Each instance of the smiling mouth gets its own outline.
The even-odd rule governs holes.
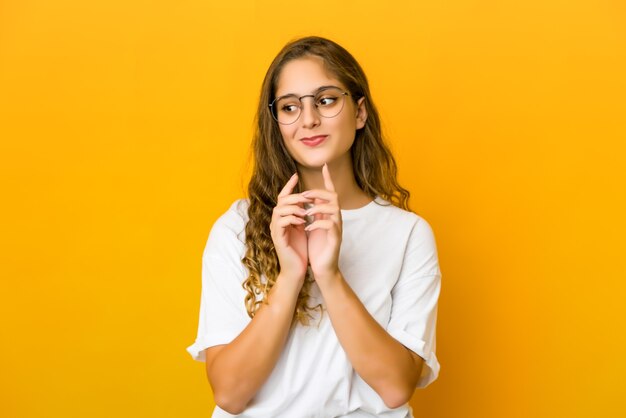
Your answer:
[[[313,147],[318,145],[322,143],[327,137],[327,135],[321,135],[312,137],[308,138],[305,138],[301,139],[301,142],[310,147]]]

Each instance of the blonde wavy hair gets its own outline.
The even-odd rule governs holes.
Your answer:
[[[348,51],[334,42],[324,38],[312,36],[295,40],[285,45],[270,65],[263,82],[255,122],[255,130],[252,143],[253,165],[252,176],[248,186],[249,203],[248,212],[249,220],[245,227],[246,252],[242,261],[250,273],[242,285],[246,291],[245,304],[249,316],[253,317],[262,303],[267,303],[267,297],[280,271],[279,261],[270,234],[270,223],[273,210],[277,203],[277,195],[297,169],[297,165],[286,149],[277,123],[273,118],[268,106],[274,99],[280,73],[285,64],[293,60],[308,56],[322,57],[326,70],[333,75],[346,87],[355,103],[363,96],[368,116],[364,127],[357,131],[351,153],[355,178],[359,187],[373,199],[379,196],[394,205],[408,210],[409,192],[398,184],[397,177],[397,165],[382,135],[379,115],[372,100],[367,79],[360,65]],[[308,305],[309,294],[313,278],[309,270],[297,301],[294,320],[308,326],[313,311],[322,307]],[[295,192],[301,191],[297,185]]]

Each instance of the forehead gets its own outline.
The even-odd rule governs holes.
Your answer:
[[[275,94],[277,97],[292,94],[299,96],[309,94],[322,86],[333,85],[345,89],[342,83],[332,74],[327,70],[322,59],[316,56],[307,56],[290,61],[284,65],[279,75]]]

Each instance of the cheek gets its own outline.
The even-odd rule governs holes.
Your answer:
[[[347,113],[343,119],[344,120],[337,120],[337,129],[340,130],[345,135],[349,137],[353,136],[355,133],[357,128],[356,124],[356,120],[350,117]]]
[[[279,127],[281,135],[283,139],[286,143],[289,143],[291,138],[293,138],[294,130],[293,126],[291,125],[280,125],[280,127]]]
[[[291,155],[293,159],[293,141],[292,139],[294,135],[294,131],[292,127],[286,126],[281,126],[280,129],[281,138],[285,147],[290,155]]]

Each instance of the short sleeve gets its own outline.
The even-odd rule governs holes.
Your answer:
[[[211,230],[202,258],[202,286],[199,317],[197,336],[195,342],[186,349],[196,361],[205,361],[204,350],[209,347],[230,343],[247,325],[250,321],[244,303],[245,291],[242,287],[242,283],[247,276],[247,271],[241,260],[245,253],[245,244],[244,233],[245,225],[243,201],[236,201],[229,210],[216,221]]]
[[[418,389],[425,387],[438,377],[440,366],[435,354],[436,344],[436,326],[438,301],[441,284],[441,276],[435,239],[430,225],[420,216],[414,225],[407,244],[400,276],[392,291],[392,305],[390,321],[386,330],[398,341],[424,359],[424,366],[417,384]]]

